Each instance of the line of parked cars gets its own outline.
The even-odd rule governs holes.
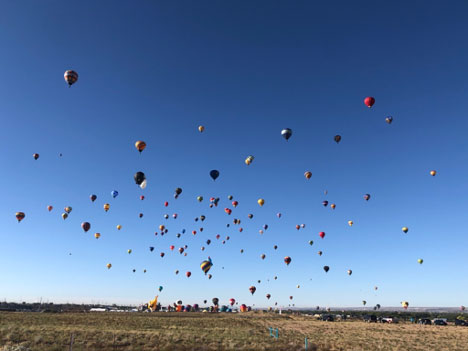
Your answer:
[[[364,321],[370,323],[378,323],[376,322],[383,323],[391,323],[393,324],[398,323],[398,319],[394,317],[378,317],[375,315],[366,315],[362,317]]]

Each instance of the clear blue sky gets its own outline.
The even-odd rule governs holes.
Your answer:
[[[253,2],[73,1],[4,1],[0,7],[0,149],[0,210],[2,251],[0,255],[0,298],[6,300],[138,303],[148,301],[162,284],[161,302],[165,304],[179,299],[191,304],[217,296],[222,304],[232,297],[242,303],[264,306],[289,304],[290,294],[296,306],[359,306],[364,299],[369,305],[396,306],[405,299],[412,306],[456,306],[468,303],[466,273],[468,190],[467,176],[467,70],[468,4],[460,1],[364,2],[257,1]],[[198,264],[209,255],[213,258],[212,279],[206,279]],[[79,81],[69,89],[62,77],[66,68],[78,71]],[[149,186],[143,191],[132,182],[135,171],[145,171]],[[224,213],[228,194],[240,203],[230,217]],[[138,140],[146,140],[147,148],[140,156],[133,145]],[[279,133],[286,126],[295,132],[287,143]],[[371,110],[362,103],[365,96],[374,96],[377,102]],[[190,235],[202,225],[193,218],[205,214],[204,232]],[[170,230],[164,237],[153,235],[161,223]],[[218,208],[208,208],[211,195],[221,198]],[[226,227],[235,217],[242,220],[243,233],[236,226]],[[60,218],[65,206],[74,207],[67,221]],[[212,168],[222,173],[215,183],[208,176]],[[86,220],[93,226],[86,235],[79,226]],[[180,256],[175,250],[186,243],[188,256]],[[27,214],[19,225],[14,217],[17,210]],[[184,189],[178,201],[172,198],[175,187]],[[324,199],[336,204],[336,211],[321,205]],[[243,163],[248,154],[256,156],[249,168]],[[215,235],[232,237],[224,246]],[[177,220],[163,218],[164,213],[180,215]],[[332,141],[335,133],[343,136],[340,145]],[[251,284],[258,287],[254,297],[247,291]],[[257,232],[266,223],[270,227],[262,236]],[[303,175],[308,169],[314,174],[308,182]],[[282,260],[287,254],[293,262],[287,267]],[[395,117],[391,126],[384,122],[387,115]],[[110,202],[111,210],[106,214],[101,206]],[[88,198],[93,192],[99,197],[94,204]],[[114,200],[110,194],[115,188],[121,194]],[[267,201],[263,207],[256,205],[259,197]],[[305,223],[306,228],[296,232],[295,225]],[[367,203],[362,197],[366,192],[373,196]],[[175,234],[185,228],[187,232],[178,239]],[[201,204],[195,200],[199,194],[206,198]],[[205,125],[205,133],[198,133],[197,126]],[[436,178],[429,175],[431,168],[438,171]],[[321,267],[331,266],[327,275]],[[317,234],[326,231],[323,241]],[[41,154],[36,162],[31,155]],[[49,214],[47,204],[55,207]],[[410,227],[407,235],[400,229]]]

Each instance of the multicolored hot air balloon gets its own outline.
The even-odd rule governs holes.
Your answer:
[[[91,196],[90,194],[90,199],[93,203],[97,198],[97,196],[93,194]]]
[[[407,233],[409,229],[407,227],[403,227],[402,230],[404,233]]]
[[[137,141],[135,144],[136,149],[141,153],[146,147],[146,143],[143,141]]]
[[[115,198],[119,195],[118,191],[114,190],[111,192],[111,196],[114,198]]]
[[[52,211],[53,207],[54,206],[49,205],[48,207],[47,205],[47,208],[49,212]]]
[[[96,239],[99,239],[101,235],[100,233],[95,233],[94,236]]]
[[[91,227],[91,224],[88,222],[83,222],[81,225],[81,226],[84,231],[84,232],[88,232]]]
[[[249,290],[253,296],[254,292],[255,294],[256,288],[255,286],[254,286],[250,286],[249,289]]]
[[[39,157],[39,154],[38,153],[34,153],[33,156],[33,157],[36,161]]]
[[[423,258],[422,260],[421,258],[417,260],[419,264],[422,264],[423,262]]]
[[[201,134],[205,129],[205,127],[203,126],[199,126],[198,129]]]
[[[77,72],[76,72],[72,70],[66,70],[64,74],[64,78],[67,83],[69,86],[69,87],[74,84],[78,80],[78,76]]]
[[[213,265],[212,261],[210,257],[208,257],[208,260],[202,261],[200,265],[200,267],[205,274],[206,275],[209,271]]]
[[[18,223],[22,221],[25,217],[25,213],[23,212],[16,212],[15,216],[18,222]]]
[[[348,275],[352,275],[352,270],[349,270],[347,271]]]
[[[109,269],[113,266],[111,265],[113,264],[109,263],[105,266]]]
[[[290,264],[292,260],[291,257],[287,256],[284,258],[284,262],[288,265]]]
[[[107,211],[108,213],[109,208],[110,210],[110,205],[107,203],[103,205],[103,207],[106,213]]]
[[[391,124],[393,121],[393,117],[391,116],[389,116],[385,118],[386,123]]]
[[[250,156],[252,155],[248,156],[245,160],[245,164],[247,165],[250,165],[253,161],[254,160],[254,156]]]
[[[312,172],[308,171],[307,170],[304,174],[304,175],[306,179],[310,179],[312,176]]]

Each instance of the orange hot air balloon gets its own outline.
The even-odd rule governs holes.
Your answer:
[[[103,207],[105,211],[106,213],[110,208],[110,206],[107,202],[106,205],[105,203]]]
[[[159,228],[160,231],[164,231],[165,227],[164,225],[160,225]]]
[[[95,233],[94,236],[96,239],[99,239],[101,235],[100,233]]]
[[[288,265],[290,264],[292,260],[291,261],[291,257],[287,256],[284,258],[284,262]]]
[[[47,205],[47,208],[49,212],[52,211],[53,207],[54,206],[49,205],[48,207]]]
[[[312,175],[312,172],[308,171],[304,173],[304,175],[306,179],[310,179]]]
[[[371,108],[374,104],[375,102],[375,98],[373,97],[367,97],[364,99],[364,103],[367,107]]]
[[[260,206],[263,206],[265,202],[264,199],[258,199],[258,201],[257,201]]]
[[[111,265],[113,264],[109,263],[105,266],[109,269],[113,266]]]
[[[187,277],[190,277],[191,276],[191,272],[189,271],[187,271],[186,274]]]
[[[334,203],[329,206],[333,209],[337,208],[336,207],[336,205]]]
[[[201,134],[205,129],[205,127],[203,126],[199,126],[198,129]]]
[[[135,144],[136,149],[141,153],[146,147],[146,143],[143,141],[137,141]]]
[[[435,171],[437,170],[431,170],[430,173],[431,176],[435,176],[437,172]]]

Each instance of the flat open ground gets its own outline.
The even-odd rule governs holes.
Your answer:
[[[427,326],[402,323],[393,325],[389,324],[369,324],[358,321],[334,322],[323,322],[314,320],[310,317],[259,313],[232,314],[188,313],[65,313],[61,314],[45,313],[0,313],[0,350],[4,349],[9,350],[8,345],[22,345],[34,351],[69,350],[71,335],[74,335],[73,351],[92,350],[263,350],[304,350],[304,337],[310,340],[309,350],[468,350],[468,327],[442,326]],[[279,328],[279,338],[275,339],[269,335],[268,327]]]

